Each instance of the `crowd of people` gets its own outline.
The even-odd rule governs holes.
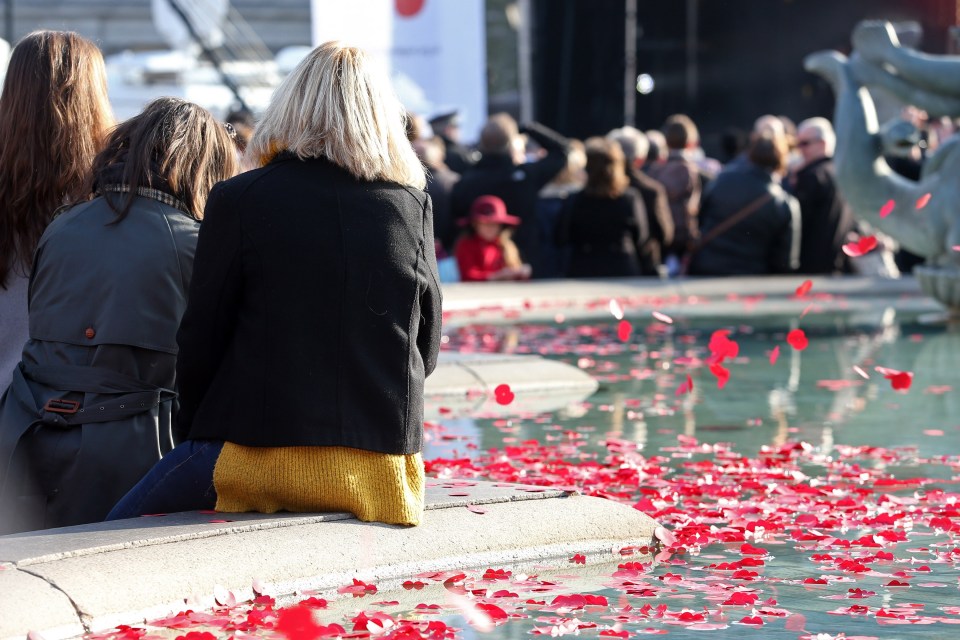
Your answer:
[[[405,113],[385,73],[362,50],[333,42],[316,47],[284,81],[254,128],[220,122],[199,105],[175,98],[157,98],[137,116],[116,125],[108,102],[104,59],[94,43],[74,33],[41,30],[24,37],[14,48],[0,99],[0,128],[6,135],[0,160],[0,400],[0,534],[164,512],[215,508],[224,511],[349,511],[364,520],[415,526],[424,510],[423,383],[436,365],[440,342],[441,300],[425,171],[405,133]]]
[[[864,232],[851,215],[835,180],[831,161],[836,140],[830,120],[813,117],[797,126],[784,116],[759,116],[749,136],[725,134],[726,163],[705,156],[695,123],[683,113],[668,117],[661,130],[641,131],[629,125],[583,141],[570,140],[536,122],[521,127],[506,113],[493,114],[483,126],[474,152],[461,144],[455,113],[444,113],[427,123],[412,115],[408,134],[429,172],[427,189],[434,202],[437,253],[445,279],[471,281],[683,275],[724,276],[796,273],[833,274],[850,272],[853,267],[841,247]],[[497,207],[498,215],[486,218],[471,207],[482,199],[481,207]]]
[[[222,123],[199,105],[175,98],[158,98],[126,122],[113,122],[102,54],[94,43],[72,32],[38,31],[25,36],[13,50],[0,101],[0,390],[0,534],[168,511],[215,508],[226,511],[348,511],[365,520],[414,525],[424,509],[423,384],[436,365],[440,342],[441,280],[488,281],[538,278],[843,272],[849,268],[840,246],[856,231],[830,167],[835,138],[829,121],[816,117],[795,127],[783,117],[759,117],[745,149],[732,145],[725,165],[704,155],[693,120],[674,114],[658,132],[623,127],[580,143],[535,122],[519,126],[509,114],[495,114],[483,125],[475,150],[461,142],[456,112],[442,113],[428,123],[404,110],[384,72],[359,49],[331,41],[314,49],[280,85],[259,121],[239,111]]]

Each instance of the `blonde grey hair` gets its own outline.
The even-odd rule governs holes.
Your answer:
[[[826,156],[833,156],[836,145],[836,137],[834,129],[831,123],[828,119],[821,117],[814,117],[806,120],[802,121],[798,127],[798,134],[808,130],[814,133],[815,138],[824,142],[824,152]]]
[[[623,151],[628,165],[632,166],[637,157],[646,162],[650,144],[645,134],[634,127],[628,125],[612,130],[607,134],[607,138],[618,143]]]
[[[405,111],[395,94],[386,73],[371,62],[364,50],[332,41],[318,46],[295,68],[276,90],[247,148],[247,156],[256,167],[265,164],[282,151],[292,152],[302,159],[324,157],[345,169],[359,179],[388,181],[421,189],[426,185],[424,169],[406,136]]]

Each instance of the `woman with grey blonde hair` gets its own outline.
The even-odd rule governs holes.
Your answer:
[[[349,511],[362,520],[411,525],[419,524],[424,506],[424,466],[421,458],[424,378],[435,368],[440,340],[441,303],[433,239],[431,200],[423,191],[426,175],[405,135],[405,114],[387,79],[362,50],[331,41],[315,49],[280,86],[257,128],[246,153],[260,167],[216,186],[207,202],[188,303],[178,336],[179,435],[186,440],[161,461],[114,509],[109,518],[188,509],[216,508],[221,511]]]

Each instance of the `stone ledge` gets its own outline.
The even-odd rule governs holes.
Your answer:
[[[251,597],[254,579],[266,586],[271,594],[281,598],[307,590],[330,594],[355,578],[378,584],[383,592],[399,586],[403,579],[425,572],[535,564],[541,568],[568,566],[569,557],[580,552],[592,563],[615,561],[621,548],[652,545],[655,521],[624,504],[537,487],[456,480],[431,480],[428,492],[430,507],[421,526],[410,528],[360,522],[346,514],[286,515],[186,513],[0,537],[0,637],[20,637],[32,630],[51,640],[163,616],[186,608],[184,598],[191,598],[191,608],[212,606],[215,587],[230,590],[240,599]]]

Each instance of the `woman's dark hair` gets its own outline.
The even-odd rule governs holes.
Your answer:
[[[585,142],[587,182],[584,191],[590,195],[608,198],[618,198],[629,185],[629,179],[626,173],[625,157],[619,143],[600,137],[592,137]]]
[[[108,186],[118,184],[130,189],[123,198],[108,198],[108,204],[116,211],[119,221],[129,212],[138,188],[151,188],[166,192],[180,200],[194,218],[201,219],[208,195],[214,184],[235,175],[239,169],[236,147],[224,124],[217,122],[207,110],[195,104],[180,99],[167,97],[157,99],[148,104],[143,112],[119,125],[109,136],[104,149],[94,160],[88,193],[109,191]]]
[[[775,136],[765,133],[753,136],[748,154],[749,160],[755,165],[770,172],[781,172],[786,169],[789,152],[786,140],[781,136]]]
[[[26,276],[41,235],[59,207],[82,197],[91,164],[113,122],[113,118],[107,95],[105,68],[101,52],[94,43],[73,32],[39,31],[26,35],[13,49],[0,98],[0,206],[0,286],[5,288],[10,272],[14,269]]]

